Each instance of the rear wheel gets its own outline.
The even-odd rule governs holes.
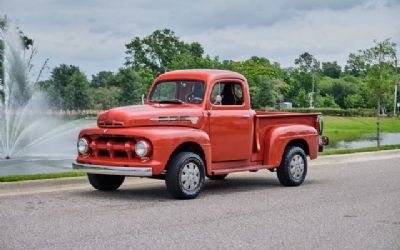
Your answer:
[[[303,183],[305,179],[307,172],[307,159],[304,150],[299,147],[294,146],[290,146],[286,148],[281,164],[277,170],[277,175],[279,180],[282,185],[287,186],[297,186]]]
[[[229,174],[225,174],[221,175],[211,175],[207,177],[211,180],[224,180],[227,176]]]
[[[205,169],[203,160],[197,154],[190,152],[181,152],[172,157],[167,169],[166,178],[166,184],[168,192],[175,198],[182,199],[192,199],[198,196],[204,184],[205,176]]]
[[[112,175],[92,174],[87,174],[90,183],[95,189],[103,191],[110,191],[118,189],[122,184],[124,182],[125,176]]]

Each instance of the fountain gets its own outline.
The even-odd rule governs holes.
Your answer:
[[[80,120],[67,121],[53,115],[50,107],[46,100],[45,94],[40,91],[30,71],[32,67],[29,62],[30,58],[26,53],[20,34],[16,28],[9,27],[0,31],[1,39],[4,45],[3,62],[4,76],[3,85],[0,85],[0,175],[14,174],[22,172],[22,174],[30,173],[43,172],[39,169],[30,169],[44,165],[48,167],[56,166],[60,166],[65,169],[70,169],[70,164],[76,153],[76,140],[79,130],[90,123],[94,123],[94,121],[89,122]],[[11,170],[4,174],[1,167],[8,167],[9,170],[15,167],[21,169],[17,171]],[[64,161],[60,165],[58,161]],[[36,165],[31,163],[36,161]]]

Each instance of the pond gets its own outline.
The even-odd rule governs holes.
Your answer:
[[[377,146],[376,134],[365,134],[367,135],[362,135],[360,139],[359,140],[351,141],[339,141],[330,145],[326,147],[326,150],[348,149],[361,148],[369,147],[373,147]],[[381,136],[381,145],[399,145],[400,143],[400,133],[382,133]]]

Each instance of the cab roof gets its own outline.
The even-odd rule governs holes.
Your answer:
[[[177,70],[164,73],[157,77],[155,81],[169,80],[176,79],[185,79],[202,80],[206,82],[221,79],[240,79],[244,81],[246,81],[245,77],[239,73],[227,70],[207,69],[191,69],[187,70]]]

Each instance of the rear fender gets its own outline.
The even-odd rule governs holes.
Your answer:
[[[265,140],[265,150],[263,163],[264,165],[276,167],[280,165],[284,151],[286,147],[291,141],[298,140],[304,140],[308,146],[310,158],[312,159],[316,158],[318,150],[318,141],[319,137],[318,132],[314,127],[306,125],[301,125],[296,124],[292,125],[286,125],[272,128],[266,131]]]

